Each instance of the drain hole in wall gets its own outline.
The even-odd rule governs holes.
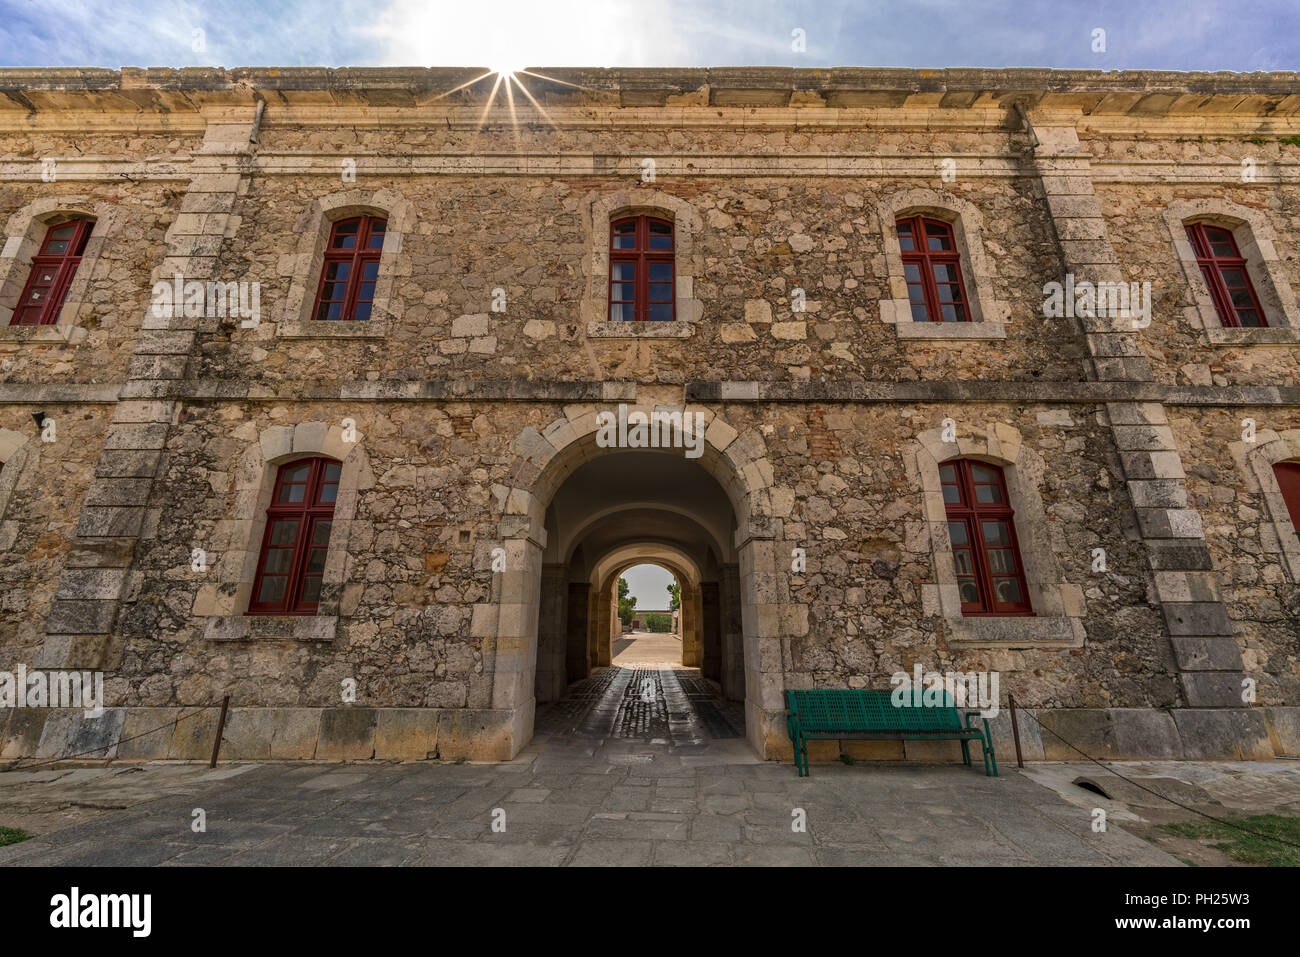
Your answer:
[[[1072,782],[1075,786],[1109,799],[1114,799],[1106,790],[1096,783],[1088,778],[1081,777],[1076,779]]]

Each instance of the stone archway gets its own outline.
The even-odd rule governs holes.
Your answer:
[[[807,606],[791,601],[788,554],[782,520],[773,512],[773,472],[761,434],[756,430],[737,431],[710,410],[693,408],[686,411],[701,413],[698,421],[687,420],[686,428],[703,437],[699,457],[690,461],[723,492],[734,516],[728,546],[735,559],[743,663],[746,735],[754,749],[763,756],[774,756],[782,750],[785,676],[789,637],[807,633]],[[547,509],[568,478],[584,464],[621,451],[597,446],[597,406],[572,407],[542,432],[526,428],[514,445],[521,458],[513,487],[496,489],[502,508],[499,530],[505,569],[494,576],[494,600],[476,607],[474,630],[488,641],[493,679],[493,709],[509,726],[502,746],[512,757],[533,736],[539,623],[542,607],[544,557],[551,535],[563,533],[547,526]],[[643,454],[682,457],[681,450],[656,449]],[[651,414],[651,407],[627,410]]]

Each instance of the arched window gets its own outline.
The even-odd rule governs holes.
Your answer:
[[[1209,287],[1218,318],[1223,326],[1236,327],[1265,327],[1267,323],[1249,276],[1245,258],[1240,255],[1234,236],[1230,230],[1201,223],[1184,224],[1188,238],[1194,248],[1197,264]]]
[[[896,226],[913,321],[970,321],[962,278],[959,251],[955,242],[951,225],[941,221],[917,216],[898,220]]]
[[[266,525],[249,610],[249,614],[315,614],[319,600],[341,469],[339,462],[324,457],[289,462],[279,469],[267,515]]]
[[[369,320],[386,229],[386,219],[370,216],[361,216],[334,222],[324,260],[314,315],[315,320]]]
[[[52,224],[48,229],[39,251],[33,259],[33,267],[11,321],[11,325],[34,325],[55,324],[68,292],[93,227],[93,220],[77,219]]]
[[[1300,463],[1292,462],[1280,462],[1273,466],[1275,475],[1289,514],[1293,526],[1300,536]]]
[[[622,218],[611,223],[610,259],[609,316],[610,321],[673,321],[675,317],[674,233],[671,221],[645,216]]]
[[[940,465],[940,478],[963,615],[1001,615],[1032,614],[1004,475],[999,467],[979,461],[953,460]]]

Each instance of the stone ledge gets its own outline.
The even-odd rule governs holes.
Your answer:
[[[280,322],[277,326],[277,334],[278,338],[297,339],[375,339],[387,337],[389,323],[381,318],[362,321],[332,321],[310,320],[302,322]]]
[[[695,327],[693,323],[686,321],[658,322],[633,322],[589,321],[586,328],[588,338],[610,339],[623,338],[649,339],[662,338],[688,338],[694,335]]]
[[[1300,346],[1300,329],[1285,327],[1209,327],[1204,330],[1207,339],[1211,344],[1237,346],[1273,345]]]
[[[929,322],[907,321],[894,324],[899,339],[910,340],[942,340],[946,341],[993,340],[1006,338],[1005,323],[992,321],[984,322]]]
[[[1085,631],[1081,619],[1065,617],[1023,616],[993,617],[980,616],[976,617],[949,617],[944,619],[948,627],[950,642],[968,647],[973,646],[1042,648],[1075,648],[1083,646]]]
[[[333,642],[337,631],[338,616],[281,615],[238,615],[234,616],[216,616],[208,618],[204,636],[207,641],[236,641],[270,639],[285,639],[301,641]]]

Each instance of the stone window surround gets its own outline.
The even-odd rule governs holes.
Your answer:
[[[961,429],[955,442],[942,442],[940,428],[922,432],[909,455],[908,467],[923,494],[924,512],[934,564],[935,583],[922,585],[923,614],[944,617],[952,645],[964,647],[1081,648],[1084,640],[1082,587],[1065,582],[1052,547],[1050,527],[1039,490],[1044,472],[1043,458],[1024,444],[1018,430],[1003,422],[986,429]],[[1033,616],[963,616],[939,472],[940,463],[956,458],[976,459],[1002,467],[1012,507]]]
[[[1248,473],[1257,481],[1276,541],[1261,535],[1261,549],[1267,553],[1281,553],[1283,564],[1287,567],[1293,583],[1300,583],[1300,542],[1272,467],[1278,463],[1290,461],[1300,462],[1300,430],[1290,430],[1279,433],[1269,430],[1260,430],[1253,445],[1234,443],[1234,448],[1243,451]]]
[[[952,340],[1004,339],[1010,309],[1006,303],[994,298],[991,268],[981,239],[984,229],[982,212],[973,203],[946,192],[919,188],[896,192],[877,203],[875,209],[882,234],[890,298],[880,300],[881,321],[893,325],[899,339]],[[971,322],[913,322],[896,225],[897,219],[917,215],[927,216],[951,224],[960,256],[962,274]]]
[[[694,205],[671,194],[651,189],[635,189],[595,195],[590,200],[585,224],[588,231],[587,290],[580,307],[580,318],[585,324],[587,338],[687,338],[693,335],[703,317],[703,303],[694,296],[694,278],[703,272],[702,260],[696,248],[696,240],[702,229],[702,221]],[[610,225],[613,220],[631,215],[649,215],[673,221],[674,227],[675,305],[677,320],[672,322],[613,322],[608,320],[608,284],[610,264]]]
[[[0,548],[8,547],[7,543],[13,539],[12,530],[3,520],[9,500],[20,478],[29,458],[29,437],[15,431],[0,428]]]
[[[414,206],[393,190],[350,190],[331,194],[315,199],[294,226],[299,237],[290,275],[290,286],[281,311],[277,314],[276,333],[279,338],[359,339],[385,338],[391,319],[400,318],[400,309],[394,301],[394,288],[397,277],[410,274],[409,262],[401,256],[404,237],[414,225]],[[384,216],[387,222],[370,317],[367,321],[325,321],[312,319],[323,266],[323,257],[334,222],[358,215]]]
[[[1183,311],[1188,324],[1202,330],[1209,343],[1225,345],[1300,345],[1300,312],[1276,246],[1276,235],[1264,212],[1217,198],[1172,201],[1164,210],[1163,216],[1173,247],[1191,291],[1193,305]],[[1200,222],[1231,230],[1269,325],[1264,328],[1224,327],[1220,321],[1211,294],[1197,263],[1194,249],[1186,236],[1185,223]]]
[[[291,426],[273,426],[260,432],[256,446],[250,447],[240,459],[235,478],[236,502],[231,520],[218,523],[213,543],[219,554],[209,556],[209,567],[217,582],[202,587],[194,608],[194,616],[207,618],[205,639],[217,641],[278,638],[312,641],[334,641],[348,569],[348,545],[360,492],[374,485],[360,431],[355,442],[345,442],[342,427],[323,422],[306,422]],[[279,468],[287,462],[321,456],[337,459],[342,466],[317,615],[248,615],[248,608],[266,526],[266,514]]]
[[[76,325],[76,319],[88,299],[91,281],[107,240],[115,231],[118,209],[115,204],[93,201],[84,193],[39,198],[18,210],[8,220],[0,253],[0,341],[77,342],[85,338],[86,331]],[[10,326],[11,320],[31,271],[33,258],[39,250],[47,229],[54,222],[67,217],[89,218],[95,222],[67,296],[54,325]]]

